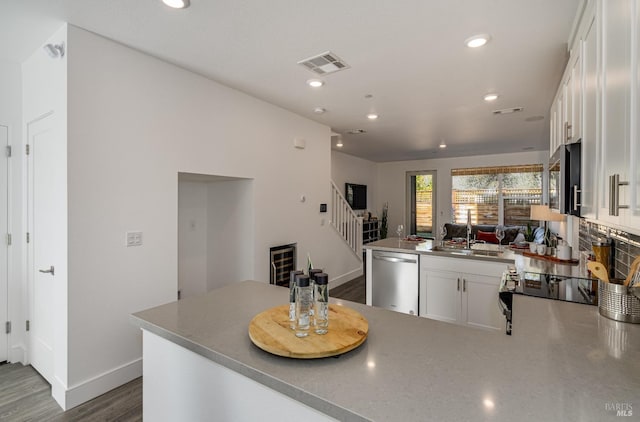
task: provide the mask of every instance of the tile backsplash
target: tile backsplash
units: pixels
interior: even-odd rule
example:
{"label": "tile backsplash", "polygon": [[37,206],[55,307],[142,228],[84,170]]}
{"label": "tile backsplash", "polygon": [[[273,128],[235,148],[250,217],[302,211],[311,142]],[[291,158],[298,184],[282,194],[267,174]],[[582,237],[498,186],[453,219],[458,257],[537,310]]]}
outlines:
{"label": "tile backsplash", "polygon": [[615,278],[626,278],[631,264],[636,257],[640,255],[640,236],[599,224],[580,219],[579,234],[579,251],[592,251],[591,242],[610,238],[612,243],[612,261]]}

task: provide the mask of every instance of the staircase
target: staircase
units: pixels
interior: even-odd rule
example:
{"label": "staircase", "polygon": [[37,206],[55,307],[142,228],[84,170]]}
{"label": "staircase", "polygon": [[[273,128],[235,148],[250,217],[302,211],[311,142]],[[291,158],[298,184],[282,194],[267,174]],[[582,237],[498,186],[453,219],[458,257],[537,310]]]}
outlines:
{"label": "staircase", "polygon": [[331,182],[331,225],[353,251],[359,260],[362,261],[362,229],[363,231],[362,217],[358,217],[351,208],[342,194],[333,182]]}

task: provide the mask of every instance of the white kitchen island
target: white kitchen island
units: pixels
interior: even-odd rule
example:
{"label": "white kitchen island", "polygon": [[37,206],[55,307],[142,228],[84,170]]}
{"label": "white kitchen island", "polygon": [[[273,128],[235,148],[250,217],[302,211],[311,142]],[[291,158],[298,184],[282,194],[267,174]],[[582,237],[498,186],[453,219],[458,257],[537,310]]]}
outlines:
{"label": "white kitchen island", "polygon": [[577,420],[592,421],[615,420],[617,408],[639,406],[640,376],[640,326],[614,322],[598,315],[597,307],[514,295],[514,329],[512,337],[497,331],[485,331],[337,300],[361,313],[369,322],[369,338],[359,348],[339,357],[313,360],[294,360],[271,355],[253,346],[248,335],[248,326],[253,316],[267,309],[288,302],[288,289],[246,280],[201,295],[133,314],[132,321],[144,331],[143,414],[146,420],[178,420],[246,420],[247,410],[262,421],[300,420],[301,414],[313,420],[370,421],[418,421],[509,420],[530,421]]}

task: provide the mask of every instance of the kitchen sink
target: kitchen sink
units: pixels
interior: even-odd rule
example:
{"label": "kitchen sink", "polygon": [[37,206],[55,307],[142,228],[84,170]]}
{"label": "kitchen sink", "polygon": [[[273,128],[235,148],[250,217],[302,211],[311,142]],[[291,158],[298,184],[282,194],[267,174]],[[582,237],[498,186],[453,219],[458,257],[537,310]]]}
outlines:
{"label": "kitchen sink", "polygon": [[497,257],[502,255],[501,251],[494,249],[466,248],[444,247],[440,246],[436,246],[432,248],[433,251],[449,253],[455,255],[480,256],[488,256]]}

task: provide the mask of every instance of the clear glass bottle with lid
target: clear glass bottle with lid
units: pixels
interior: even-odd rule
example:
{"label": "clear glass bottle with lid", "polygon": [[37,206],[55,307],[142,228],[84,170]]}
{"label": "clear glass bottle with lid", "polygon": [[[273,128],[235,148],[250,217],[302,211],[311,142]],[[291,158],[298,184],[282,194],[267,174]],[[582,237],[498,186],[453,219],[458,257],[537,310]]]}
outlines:
{"label": "clear glass bottle with lid", "polygon": [[313,304],[313,294],[311,289],[309,276],[305,275],[299,275],[295,278],[297,282],[295,304],[295,335],[298,337],[304,337],[308,336],[310,327],[311,311]]}
{"label": "clear glass bottle with lid", "polygon": [[289,297],[290,301],[289,310],[289,314],[290,328],[295,330],[296,310],[295,304],[296,294],[296,276],[302,275],[304,271],[298,270],[290,272],[290,277],[289,281],[290,293]]}
{"label": "clear glass bottle with lid", "polygon": [[328,331],[329,302],[328,285],[328,275],[325,273],[316,273],[315,276],[314,309],[314,317],[315,334],[326,334]]}

